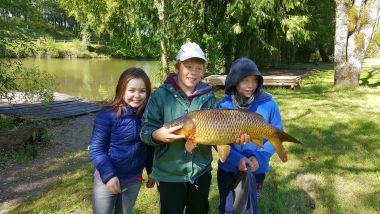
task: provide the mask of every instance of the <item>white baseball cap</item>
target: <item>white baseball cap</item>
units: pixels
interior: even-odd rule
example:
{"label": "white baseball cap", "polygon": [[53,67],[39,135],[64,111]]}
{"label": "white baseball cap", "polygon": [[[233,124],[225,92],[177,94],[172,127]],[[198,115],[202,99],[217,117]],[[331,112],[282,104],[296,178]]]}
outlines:
{"label": "white baseball cap", "polygon": [[188,42],[188,43],[183,44],[176,57],[176,60],[181,62],[191,58],[199,58],[203,60],[207,63],[204,53],[198,44],[192,42]]}

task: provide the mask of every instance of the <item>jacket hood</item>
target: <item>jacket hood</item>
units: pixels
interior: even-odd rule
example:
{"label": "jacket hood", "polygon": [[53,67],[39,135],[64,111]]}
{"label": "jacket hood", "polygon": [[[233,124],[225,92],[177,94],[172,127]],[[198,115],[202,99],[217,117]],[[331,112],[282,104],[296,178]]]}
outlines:
{"label": "jacket hood", "polygon": [[258,92],[262,86],[263,84],[263,79],[262,75],[254,62],[248,58],[242,57],[233,62],[230,69],[229,73],[227,76],[225,86],[225,94],[231,95],[232,92],[235,88],[238,83],[246,77],[249,76],[257,76],[258,82],[258,86],[255,92],[255,96],[258,96]]}

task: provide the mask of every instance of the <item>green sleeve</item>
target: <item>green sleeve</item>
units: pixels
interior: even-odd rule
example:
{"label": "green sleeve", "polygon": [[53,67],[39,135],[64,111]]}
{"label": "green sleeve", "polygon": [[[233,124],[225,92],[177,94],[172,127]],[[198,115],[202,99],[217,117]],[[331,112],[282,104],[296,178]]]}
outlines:
{"label": "green sleeve", "polygon": [[162,108],[157,98],[157,94],[153,93],[150,97],[148,102],[144,113],[142,119],[142,128],[140,134],[141,140],[145,143],[149,145],[156,146],[161,145],[159,144],[154,142],[152,138],[152,133],[156,130],[162,127],[163,123],[164,124],[161,111],[162,111]]}

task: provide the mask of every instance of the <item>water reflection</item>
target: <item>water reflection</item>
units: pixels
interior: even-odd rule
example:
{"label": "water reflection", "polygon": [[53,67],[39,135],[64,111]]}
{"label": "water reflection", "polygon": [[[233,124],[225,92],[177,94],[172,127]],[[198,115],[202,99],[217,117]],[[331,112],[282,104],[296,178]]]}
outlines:
{"label": "water reflection", "polygon": [[[96,100],[113,99],[115,88],[120,74],[127,68],[132,67],[141,67],[150,77],[154,76],[155,72],[159,72],[160,65],[160,61],[143,61],[129,60],[107,59],[23,59],[22,61],[24,66],[29,67],[38,66],[40,70],[53,74],[56,78],[57,84],[57,91],[63,93],[92,100]],[[150,78],[155,86],[155,78]]]}

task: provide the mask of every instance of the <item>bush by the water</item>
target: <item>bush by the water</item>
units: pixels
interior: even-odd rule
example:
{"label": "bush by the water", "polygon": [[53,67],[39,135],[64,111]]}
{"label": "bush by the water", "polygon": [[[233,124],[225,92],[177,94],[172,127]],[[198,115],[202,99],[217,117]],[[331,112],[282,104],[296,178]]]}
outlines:
{"label": "bush by the water", "polygon": [[33,68],[27,68],[23,67],[21,62],[17,60],[4,59],[0,59],[0,98],[4,98],[11,102],[15,100],[17,96],[22,96],[22,99],[29,100],[40,100],[44,103],[50,103],[53,99],[53,95],[55,87],[55,80],[53,76],[46,73],[38,69],[37,67]]}

